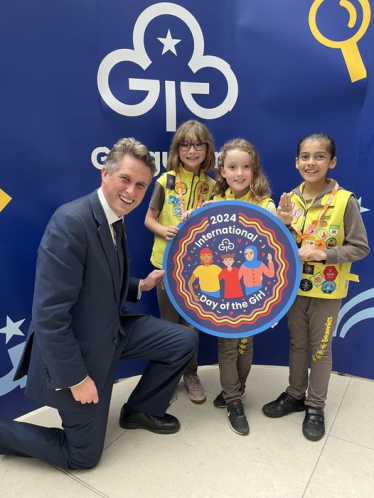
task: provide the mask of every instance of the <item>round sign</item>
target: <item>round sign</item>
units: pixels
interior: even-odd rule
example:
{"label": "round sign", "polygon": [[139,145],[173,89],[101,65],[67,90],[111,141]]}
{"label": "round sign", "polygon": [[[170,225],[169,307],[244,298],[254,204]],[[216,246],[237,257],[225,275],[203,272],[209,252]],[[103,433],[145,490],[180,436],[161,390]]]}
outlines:
{"label": "round sign", "polygon": [[188,220],[178,225],[178,235],[166,245],[163,263],[165,288],[170,299],[178,313],[197,329],[213,335],[230,338],[246,337],[262,332],[276,323],[288,310],[295,299],[300,281],[301,267],[296,244],[289,231],[275,216],[268,211],[251,203],[236,201],[222,201],[215,203],[211,203],[194,211]]}

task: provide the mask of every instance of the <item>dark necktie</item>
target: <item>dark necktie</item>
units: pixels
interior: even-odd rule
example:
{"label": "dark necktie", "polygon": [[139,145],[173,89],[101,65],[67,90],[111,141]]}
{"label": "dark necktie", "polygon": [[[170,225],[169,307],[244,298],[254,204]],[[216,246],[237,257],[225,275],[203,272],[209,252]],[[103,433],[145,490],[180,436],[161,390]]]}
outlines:
{"label": "dark necktie", "polygon": [[122,220],[118,221],[113,223],[112,225],[115,233],[116,249],[119,266],[120,276],[120,286],[122,290],[123,277],[124,273],[124,261],[123,240],[125,232],[124,228],[124,224]]}

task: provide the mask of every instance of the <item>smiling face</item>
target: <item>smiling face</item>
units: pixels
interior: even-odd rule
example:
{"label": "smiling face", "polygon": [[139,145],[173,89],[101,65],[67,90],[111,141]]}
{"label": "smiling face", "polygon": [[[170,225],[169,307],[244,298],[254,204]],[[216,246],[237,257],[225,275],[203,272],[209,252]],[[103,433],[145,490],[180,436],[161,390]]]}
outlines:
{"label": "smiling face", "polygon": [[333,169],[336,165],[337,157],[332,158],[327,146],[327,142],[322,139],[317,139],[315,140],[307,140],[301,145],[298,157],[296,159],[296,167],[299,171],[306,184],[312,185],[315,188],[323,188],[326,182],[326,177],[329,169]]}
{"label": "smiling face", "polygon": [[210,265],[213,257],[211,253],[202,253],[204,254],[200,254],[200,259],[202,264],[205,265]]}
{"label": "smiling face", "polygon": [[248,249],[245,250],[245,256],[246,260],[251,261],[254,257],[254,253],[253,249],[248,248]]}
{"label": "smiling face", "polygon": [[150,168],[144,164],[144,162],[129,155],[125,155],[116,171],[110,174],[105,166],[101,169],[102,181],[102,190],[107,201],[112,210],[120,217],[128,214],[136,208],[141,202],[144,196],[148,186],[152,178],[152,173]]}
{"label": "smiling face", "polygon": [[179,157],[184,167],[187,171],[192,172],[198,176],[201,165],[204,161],[206,157],[207,150],[207,146],[205,144],[203,150],[197,151],[191,144],[195,144],[199,142],[194,134],[193,135],[189,135],[183,143],[190,144],[189,151],[181,151],[179,148]]}
{"label": "smiling face", "polygon": [[220,171],[223,178],[225,178],[227,183],[231,189],[233,195],[234,195],[238,198],[242,197],[247,194],[250,189],[253,178],[250,156],[248,152],[238,149],[228,150],[225,157],[223,166],[221,166]]}
{"label": "smiling face", "polygon": [[225,258],[223,259],[223,263],[229,268],[231,268],[234,262],[234,258],[230,257],[232,258]]}

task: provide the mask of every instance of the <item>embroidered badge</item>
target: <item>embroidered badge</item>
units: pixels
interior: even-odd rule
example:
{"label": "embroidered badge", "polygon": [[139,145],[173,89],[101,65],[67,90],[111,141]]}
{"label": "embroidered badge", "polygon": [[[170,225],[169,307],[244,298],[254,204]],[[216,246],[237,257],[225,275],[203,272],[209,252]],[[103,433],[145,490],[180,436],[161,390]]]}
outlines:
{"label": "embroidered badge", "polygon": [[328,235],[326,230],[324,229],[322,229],[318,231],[317,236],[319,239],[323,240],[327,238],[327,234]]}
{"label": "embroidered badge", "polygon": [[333,238],[330,238],[326,240],[325,244],[327,249],[330,249],[336,247],[337,243],[337,240]]}
{"label": "embroidered badge", "polygon": [[336,283],[331,281],[325,281],[321,288],[322,292],[327,293],[325,294],[330,294],[334,292],[336,288]]}
{"label": "embroidered badge", "polygon": [[323,250],[325,247],[325,242],[320,240],[317,240],[315,243],[315,245],[316,249]]}
{"label": "embroidered badge", "polygon": [[185,195],[188,189],[187,185],[183,182],[179,182],[175,184],[175,190],[177,193],[180,188],[182,192],[182,195]]}
{"label": "embroidered badge", "polygon": [[167,178],[166,187],[168,189],[174,190],[175,186],[175,176],[170,174],[167,174]]}
{"label": "embroidered badge", "polygon": [[331,281],[336,280],[338,273],[337,269],[333,266],[326,266],[323,272],[323,274],[326,280]]}
{"label": "embroidered badge", "polygon": [[338,235],[339,231],[339,226],[337,225],[331,225],[329,229],[329,235],[332,237],[336,237]]}
{"label": "embroidered badge", "polygon": [[324,279],[322,273],[318,272],[320,273],[318,273],[310,278],[310,282],[311,280],[315,286],[318,287],[324,282]]}
{"label": "embroidered badge", "polygon": [[179,205],[179,201],[178,197],[175,196],[171,194],[167,197],[167,203],[173,205]]}
{"label": "embroidered badge", "polygon": [[309,291],[313,288],[313,284],[307,279],[302,279],[300,283],[300,290],[305,291],[303,292],[307,292]]}
{"label": "embroidered badge", "polygon": [[315,239],[311,237],[306,237],[304,241],[304,245],[309,246],[313,248],[315,247]]}
{"label": "embroidered badge", "polygon": [[181,208],[179,205],[175,207],[173,211],[174,216],[179,217],[183,216],[182,215]]}
{"label": "embroidered badge", "polygon": [[313,225],[308,225],[306,228],[306,230],[308,230],[310,235],[314,235],[315,234],[317,230],[316,227],[312,226]]}
{"label": "embroidered badge", "polygon": [[204,194],[208,193],[209,188],[207,183],[203,182],[201,185],[201,193]]}
{"label": "embroidered badge", "polygon": [[313,275],[314,273],[314,265],[311,265],[307,263],[304,263],[303,266],[303,273],[306,274]]}

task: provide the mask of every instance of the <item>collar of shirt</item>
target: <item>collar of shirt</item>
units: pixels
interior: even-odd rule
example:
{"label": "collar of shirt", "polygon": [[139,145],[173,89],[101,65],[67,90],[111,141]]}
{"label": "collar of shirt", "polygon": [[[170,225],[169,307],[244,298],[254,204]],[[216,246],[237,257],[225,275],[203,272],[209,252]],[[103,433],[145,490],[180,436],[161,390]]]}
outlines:
{"label": "collar of shirt", "polygon": [[99,200],[102,206],[109,225],[114,243],[115,243],[115,235],[114,230],[112,224],[117,221],[123,219],[122,217],[118,217],[114,211],[112,210],[107,201],[104,195],[101,186],[98,190],[98,194]]}

